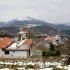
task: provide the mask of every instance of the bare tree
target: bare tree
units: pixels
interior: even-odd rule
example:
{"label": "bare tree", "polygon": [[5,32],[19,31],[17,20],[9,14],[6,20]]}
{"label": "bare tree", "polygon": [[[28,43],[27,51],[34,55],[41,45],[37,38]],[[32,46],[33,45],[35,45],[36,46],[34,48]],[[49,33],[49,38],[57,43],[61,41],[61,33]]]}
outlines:
{"label": "bare tree", "polygon": [[29,38],[33,38],[34,36],[34,32],[30,29],[28,29],[28,33],[27,37]]}

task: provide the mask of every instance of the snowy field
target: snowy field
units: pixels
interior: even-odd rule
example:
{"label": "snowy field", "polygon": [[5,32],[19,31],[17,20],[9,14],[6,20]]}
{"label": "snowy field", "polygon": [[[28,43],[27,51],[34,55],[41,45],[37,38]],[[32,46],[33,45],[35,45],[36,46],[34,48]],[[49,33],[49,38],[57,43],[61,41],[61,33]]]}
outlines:
{"label": "snowy field", "polygon": [[[49,66],[55,66],[57,68],[65,69],[66,70],[70,70],[70,65],[64,66],[62,66],[62,63],[58,62],[47,62],[43,63],[42,61],[40,62],[34,62],[30,61],[24,62],[19,61],[17,62],[6,62],[0,61],[0,66],[3,65],[7,65],[5,66],[9,65],[12,66],[12,65],[16,66],[15,65],[19,66],[16,68],[19,70],[26,70],[25,67],[27,65],[34,65],[32,66],[36,65],[39,66],[39,69],[36,70],[50,70],[54,69],[53,68]],[[8,68],[4,67],[6,68],[1,68],[0,70],[15,70],[17,69],[12,69]],[[29,70],[34,70],[36,69],[26,69]]]}

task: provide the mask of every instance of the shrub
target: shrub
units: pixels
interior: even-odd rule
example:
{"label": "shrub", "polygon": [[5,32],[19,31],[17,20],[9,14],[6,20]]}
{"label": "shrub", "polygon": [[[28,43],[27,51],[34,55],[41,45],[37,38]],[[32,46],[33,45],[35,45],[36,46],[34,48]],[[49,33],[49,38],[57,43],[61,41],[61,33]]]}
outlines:
{"label": "shrub", "polygon": [[26,69],[33,68],[35,67],[32,65],[26,65],[25,69],[26,67]]}
{"label": "shrub", "polygon": [[48,50],[50,51],[43,51],[42,54],[43,58],[49,56],[60,56],[61,54],[59,50],[55,51],[54,51]]}
{"label": "shrub", "polygon": [[61,54],[59,50],[58,49],[55,53],[56,56],[60,56]]}
{"label": "shrub", "polygon": [[51,56],[55,56],[55,51],[54,51],[48,50],[50,51],[43,51],[42,54],[43,57]]}
{"label": "shrub", "polygon": [[42,53],[43,59],[46,55],[46,51],[43,51]]}
{"label": "shrub", "polygon": [[50,42],[50,46],[49,50],[54,51],[55,51],[55,46],[51,43]]}
{"label": "shrub", "polygon": [[55,51],[49,51],[51,50],[47,51],[46,55],[49,56],[55,56]]}

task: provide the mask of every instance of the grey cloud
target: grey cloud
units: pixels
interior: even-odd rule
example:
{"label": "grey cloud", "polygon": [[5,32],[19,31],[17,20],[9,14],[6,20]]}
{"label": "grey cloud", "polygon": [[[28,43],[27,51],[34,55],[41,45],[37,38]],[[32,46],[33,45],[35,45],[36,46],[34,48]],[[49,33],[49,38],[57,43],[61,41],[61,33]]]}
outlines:
{"label": "grey cloud", "polygon": [[70,0],[0,0],[0,14],[2,17],[3,18],[0,17],[0,21],[6,21],[12,18],[25,16],[29,16],[44,20],[50,22],[54,23],[57,22],[67,22],[68,21],[69,23],[70,19],[69,20],[70,16],[70,12],[69,14],[70,10]]}

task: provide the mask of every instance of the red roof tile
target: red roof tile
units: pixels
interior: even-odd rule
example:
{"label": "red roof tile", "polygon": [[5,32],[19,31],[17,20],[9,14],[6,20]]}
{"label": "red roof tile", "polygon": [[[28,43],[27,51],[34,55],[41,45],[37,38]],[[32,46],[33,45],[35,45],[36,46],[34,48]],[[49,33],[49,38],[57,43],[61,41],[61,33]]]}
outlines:
{"label": "red roof tile", "polygon": [[36,41],[45,41],[45,38],[37,38]]}
{"label": "red roof tile", "polygon": [[55,37],[47,37],[47,40],[54,41],[59,39]]}
{"label": "red roof tile", "polygon": [[1,38],[0,41],[0,48],[5,48],[9,46],[10,44],[14,42],[14,39],[9,38],[5,37],[6,38]]}
{"label": "red roof tile", "polygon": [[32,39],[27,39],[24,41],[24,45],[25,44],[30,46],[32,43]]}

